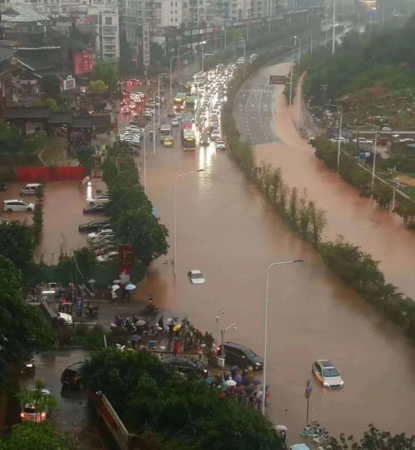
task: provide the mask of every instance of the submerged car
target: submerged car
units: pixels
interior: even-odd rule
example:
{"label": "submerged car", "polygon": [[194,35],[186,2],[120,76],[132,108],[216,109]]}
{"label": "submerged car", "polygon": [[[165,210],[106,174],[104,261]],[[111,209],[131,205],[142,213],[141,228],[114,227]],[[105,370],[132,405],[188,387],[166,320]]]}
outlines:
{"label": "submerged car", "polygon": [[194,284],[203,284],[207,281],[206,280],[203,274],[200,270],[190,270],[188,273],[188,277],[191,283]]}
{"label": "submerged car", "polygon": [[315,361],[312,365],[312,372],[319,382],[326,388],[341,388],[344,386],[344,382],[341,377],[339,372],[330,360],[324,359],[320,359]]}

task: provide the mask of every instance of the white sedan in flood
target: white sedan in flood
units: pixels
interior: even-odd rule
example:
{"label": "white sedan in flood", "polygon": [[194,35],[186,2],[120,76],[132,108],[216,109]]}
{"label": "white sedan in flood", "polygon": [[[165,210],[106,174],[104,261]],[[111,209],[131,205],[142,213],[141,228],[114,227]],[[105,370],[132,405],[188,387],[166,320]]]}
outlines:
{"label": "white sedan in flood", "polygon": [[188,273],[188,277],[191,283],[194,284],[205,284],[206,282],[206,280],[203,274],[200,270],[190,270]]}

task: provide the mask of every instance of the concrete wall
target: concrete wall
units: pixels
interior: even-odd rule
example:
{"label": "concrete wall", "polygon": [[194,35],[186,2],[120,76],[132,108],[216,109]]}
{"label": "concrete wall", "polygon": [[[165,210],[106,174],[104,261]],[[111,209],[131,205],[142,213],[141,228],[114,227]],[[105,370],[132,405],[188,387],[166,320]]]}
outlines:
{"label": "concrete wall", "polygon": [[105,395],[97,393],[90,388],[88,394],[88,399],[90,403],[95,409],[97,414],[101,417],[109,432],[117,443],[120,449],[121,450],[139,450],[136,441],[135,436],[129,433],[108,400]]}

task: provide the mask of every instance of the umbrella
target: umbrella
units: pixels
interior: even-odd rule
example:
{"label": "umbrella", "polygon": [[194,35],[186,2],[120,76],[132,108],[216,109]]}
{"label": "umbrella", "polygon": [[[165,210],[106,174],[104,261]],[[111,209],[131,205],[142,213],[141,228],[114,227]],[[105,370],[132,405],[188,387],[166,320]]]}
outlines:
{"label": "umbrella", "polygon": [[145,321],[141,319],[140,318],[137,322],[136,320],[135,326],[137,327],[144,326],[146,322],[147,321]]}
{"label": "umbrella", "polygon": [[131,291],[136,289],[136,286],[134,284],[131,283],[129,284],[125,287],[126,292],[127,291]]}
{"label": "umbrella", "polygon": [[284,425],[277,425],[275,428],[276,431],[288,431],[288,428]]}
{"label": "umbrella", "polygon": [[118,285],[114,285],[111,287],[112,291],[116,291],[116,290],[120,289],[120,286]]}
{"label": "umbrella", "polygon": [[232,387],[236,386],[237,382],[236,384],[236,381],[232,380],[228,380],[224,382],[225,386]]}

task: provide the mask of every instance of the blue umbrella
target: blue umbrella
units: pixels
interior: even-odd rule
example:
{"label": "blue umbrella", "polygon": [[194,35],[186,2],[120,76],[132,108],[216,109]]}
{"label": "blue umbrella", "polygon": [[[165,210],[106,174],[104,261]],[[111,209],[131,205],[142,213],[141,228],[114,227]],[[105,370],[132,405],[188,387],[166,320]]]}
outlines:
{"label": "blue umbrella", "polygon": [[126,292],[127,291],[132,291],[136,289],[136,286],[134,284],[131,283],[129,284],[125,287]]}

